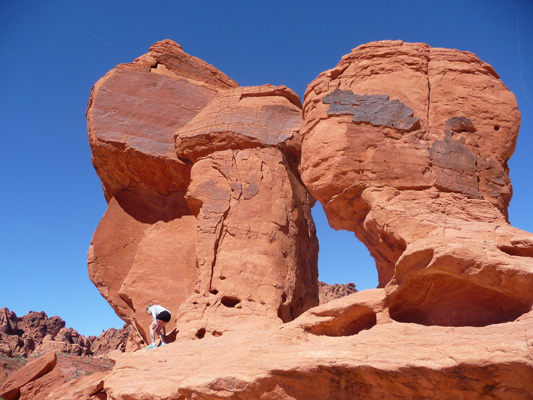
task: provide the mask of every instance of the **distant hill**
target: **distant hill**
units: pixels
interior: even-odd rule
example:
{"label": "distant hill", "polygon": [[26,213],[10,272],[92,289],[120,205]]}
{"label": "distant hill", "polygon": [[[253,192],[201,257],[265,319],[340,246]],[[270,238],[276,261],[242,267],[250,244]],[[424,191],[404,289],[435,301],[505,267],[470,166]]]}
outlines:
{"label": "distant hill", "polygon": [[27,315],[19,317],[12,311],[5,307],[0,309],[0,355],[7,357],[25,357],[52,352],[84,356],[102,356],[113,350],[124,351],[127,338],[129,334],[129,329],[126,325],[119,330],[112,328],[103,332],[98,337],[94,336],[85,337],[72,328],[65,328],[65,322],[58,316],[48,317],[46,313],[30,311]]}

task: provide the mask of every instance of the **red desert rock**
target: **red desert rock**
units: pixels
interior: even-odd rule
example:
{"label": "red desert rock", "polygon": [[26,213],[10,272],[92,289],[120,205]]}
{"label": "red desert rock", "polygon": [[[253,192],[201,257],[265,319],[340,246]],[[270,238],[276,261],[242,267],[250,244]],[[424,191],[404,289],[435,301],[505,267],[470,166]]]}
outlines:
{"label": "red desert rock", "polygon": [[[506,209],[512,194],[507,163],[514,150],[520,119],[515,99],[492,68],[471,53],[397,41],[374,42],[358,47],[308,85],[301,118],[299,100],[289,88],[266,85],[242,89],[214,68],[183,53],[179,45],[166,40],[153,46],[150,53],[107,74],[93,89],[87,113],[94,164],[101,178],[109,205],[93,239],[89,255],[90,277],[118,314],[140,333],[131,339],[145,341],[149,318],[142,315],[146,301],[155,299],[173,310],[176,326],[175,341],[158,349],[114,354],[115,366],[102,380],[90,384],[98,396],[116,399],[273,399],[432,398],[527,399],[533,398],[533,368],[530,337],[533,330],[533,235],[509,226]],[[310,209],[315,198],[323,204],[331,227],[353,231],[375,257],[380,287],[347,295],[318,306],[317,245]],[[60,386],[54,398],[69,399],[82,388]],[[185,101],[195,105],[183,110]]]}
{"label": "red desert rock", "polygon": [[[177,158],[174,148],[174,132],[186,124],[212,100],[218,91],[237,87],[236,83],[210,65],[185,53],[177,43],[168,40],[154,44],[148,53],[129,64],[120,65],[96,83],[91,93],[87,113],[89,136],[94,166],[102,181],[105,195],[109,202],[109,206],[95,233],[89,252],[89,273],[92,280],[120,317],[126,321],[133,329],[132,345],[141,337],[147,338],[146,328],[150,320],[143,310],[149,302],[163,303],[170,309],[177,310],[182,301],[192,294],[195,282],[195,261],[194,256],[195,220],[184,200],[184,193],[189,183],[191,166]],[[167,246],[162,246],[170,237],[172,242]],[[149,273],[156,267],[157,273]]]}
{"label": "red desert rock", "polygon": [[331,285],[318,281],[319,297],[319,302],[321,305],[338,298],[353,294],[358,292],[354,283],[340,284],[335,284]]}
{"label": "red desert rock", "polygon": [[506,220],[511,191],[507,162],[515,147],[520,120],[515,98],[491,67],[471,53],[445,49],[434,49],[426,45],[384,41],[360,46],[343,58],[337,67],[323,73],[309,85],[305,98],[301,171],[303,180],[312,195],[321,201],[332,226],[353,231],[369,249],[377,264],[380,287],[385,287],[391,315],[397,321],[450,326],[479,326],[510,321],[529,311],[533,302],[532,258],[517,256],[533,246],[533,235],[511,227]]}
{"label": "red desert rock", "polygon": [[[94,235],[88,257],[89,273],[92,280],[120,317],[132,327],[131,349],[147,341],[150,317],[143,312],[148,302],[162,304],[180,319],[179,334],[193,336],[239,328],[223,316],[228,312],[287,322],[318,303],[317,276],[317,241],[310,211],[312,200],[296,175],[300,152],[301,103],[297,95],[288,88],[269,85],[242,88],[215,68],[183,52],[179,45],[168,40],[154,44],[149,53],[131,63],[118,66],[98,82],[92,90],[87,112],[89,135],[94,165],[101,179],[109,206]],[[168,330],[175,327],[172,320]]]}
{"label": "red desert rock", "polygon": [[49,372],[53,370],[57,362],[57,359],[55,353],[48,353],[48,354],[30,362],[20,369],[14,372],[0,387],[0,398],[4,398],[4,400],[15,400],[19,398],[21,392],[21,388],[30,383],[45,375]]}
{"label": "red desert rock", "polygon": [[48,317],[45,312],[36,312],[32,311],[21,317],[17,317],[15,313],[4,307],[0,311],[0,354],[6,357],[26,357],[44,354],[50,352],[58,352],[75,355],[98,356],[104,355],[114,350],[124,351],[129,333],[129,328],[125,326],[118,330],[111,328],[97,337],[93,336],[86,337],[80,334],[74,329],[65,327],[65,322],[59,316]]}
{"label": "red desert rock", "polygon": [[58,368],[54,368],[52,371],[41,377],[33,381],[22,387],[20,391],[21,393],[19,400],[46,400],[50,392],[56,388],[63,385],[66,381],[62,373]]}

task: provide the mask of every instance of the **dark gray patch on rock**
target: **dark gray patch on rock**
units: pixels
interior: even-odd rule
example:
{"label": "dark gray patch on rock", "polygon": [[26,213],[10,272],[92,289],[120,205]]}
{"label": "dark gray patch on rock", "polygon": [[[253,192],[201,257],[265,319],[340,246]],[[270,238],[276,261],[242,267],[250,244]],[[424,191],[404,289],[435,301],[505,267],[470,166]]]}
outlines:
{"label": "dark gray patch on rock", "polygon": [[474,197],[482,197],[478,187],[477,172],[476,156],[469,151],[467,147],[455,140],[450,133],[445,133],[445,139],[435,141],[429,149],[430,159],[435,178],[435,185],[442,190],[462,193]]}
{"label": "dark gray patch on rock", "polygon": [[459,117],[452,117],[445,122],[445,127],[453,132],[475,132],[476,130],[471,120],[463,116]]}
{"label": "dark gray patch on rock", "polygon": [[356,95],[350,90],[343,90],[335,89],[333,92],[323,97],[322,101],[330,106],[328,110],[328,115],[353,115],[353,122],[364,122],[369,123],[375,126],[385,126],[393,128],[400,131],[409,131],[419,127],[419,119],[413,116],[413,110],[398,100],[389,100],[389,95]]}

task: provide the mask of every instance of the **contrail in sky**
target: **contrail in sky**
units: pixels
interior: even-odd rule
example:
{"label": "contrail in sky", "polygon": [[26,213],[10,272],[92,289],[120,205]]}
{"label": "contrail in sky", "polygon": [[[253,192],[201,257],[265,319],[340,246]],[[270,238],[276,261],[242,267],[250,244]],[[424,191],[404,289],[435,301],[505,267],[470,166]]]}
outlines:
{"label": "contrail in sky", "polygon": [[523,77],[523,60],[520,47],[520,42],[519,21],[519,16],[515,6],[512,0],[509,0],[509,1],[516,12],[516,17],[517,39],[517,45],[518,53],[520,60],[521,64],[520,73],[520,77],[523,89],[524,95],[527,101],[529,101],[529,99],[527,95],[525,84]]}
{"label": "contrail in sky", "polygon": [[114,47],[110,44],[103,40],[86,29],[80,25],[68,18],[64,16],[60,15],[60,17],[88,34],[102,43],[111,48],[114,49]]}

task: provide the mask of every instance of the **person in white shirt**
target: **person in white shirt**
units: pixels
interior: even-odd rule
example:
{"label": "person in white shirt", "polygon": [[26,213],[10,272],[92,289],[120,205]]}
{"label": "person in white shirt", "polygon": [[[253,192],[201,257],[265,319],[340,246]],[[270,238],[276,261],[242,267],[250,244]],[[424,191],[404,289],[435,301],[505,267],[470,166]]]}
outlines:
{"label": "person in white shirt", "polygon": [[159,305],[153,305],[150,303],[146,308],[146,313],[152,315],[153,321],[150,326],[151,345],[146,348],[148,349],[152,349],[156,347],[155,339],[155,335],[158,334],[161,340],[161,346],[166,345],[165,337],[166,335],[166,331],[165,326],[171,320],[171,315],[169,311],[163,307]]}

